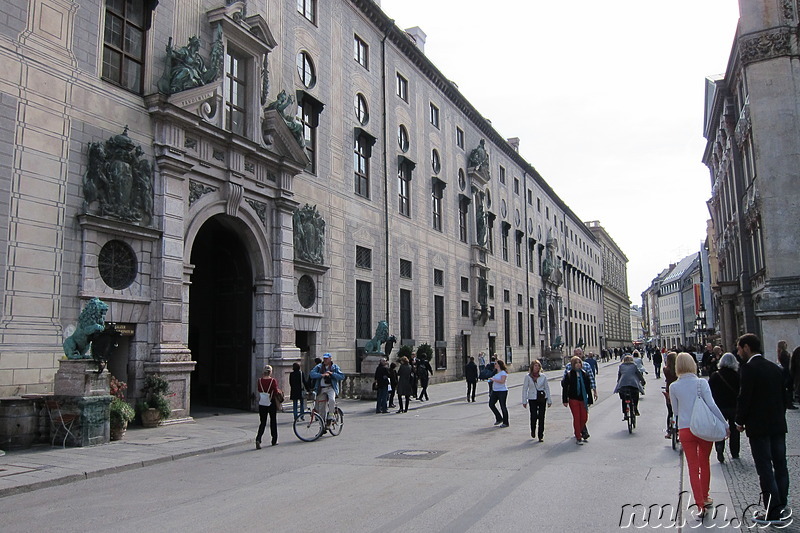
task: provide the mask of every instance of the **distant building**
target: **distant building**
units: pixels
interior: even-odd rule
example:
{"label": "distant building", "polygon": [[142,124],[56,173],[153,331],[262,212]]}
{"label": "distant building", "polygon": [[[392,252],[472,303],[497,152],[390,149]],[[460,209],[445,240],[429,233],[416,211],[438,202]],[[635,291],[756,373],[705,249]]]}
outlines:
{"label": "distant building", "polygon": [[798,70],[797,29],[800,16],[796,2],[765,2],[758,0],[739,0],[740,18],[725,74],[706,78],[704,134],[707,142],[702,160],[710,170],[711,196],[707,204],[713,221],[709,254],[715,276],[711,283],[718,313],[717,323],[722,345],[727,350],[734,350],[736,337],[746,332],[754,332],[762,338],[765,354],[774,359],[777,340],[787,339],[791,348],[800,344],[800,264],[797,260],[800,238],[796,221],[800,206],[800,115],[800,74]]}
{"label": "distant building", "polygon": [[642,326],[642,311],[639,306],[633,304],[630,308],[630,316],[631,338],[631,342],[643,342],[645,338],[644,334],[644,330]]}
{"label": "distant building", "polygon": [[586,225],[600,244],[602,252],[603,320],[604,332],[603,347],[610,348],[629,346],[631,342],[630,335],[630,299],[628,295],[627,278],[627,257],[598,221],[589,221]]}

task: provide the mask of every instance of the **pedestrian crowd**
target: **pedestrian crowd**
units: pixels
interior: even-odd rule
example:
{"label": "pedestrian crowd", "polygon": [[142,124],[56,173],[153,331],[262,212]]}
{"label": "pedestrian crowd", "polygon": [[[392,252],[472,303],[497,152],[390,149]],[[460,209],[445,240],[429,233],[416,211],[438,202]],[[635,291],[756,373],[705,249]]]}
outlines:
{"label": "pedestrian crowd", "polygon": [[[763,357],[760,338],[748,332],[737,340],[735,354],[708,343],[700,356],[689,348],[669,350],[648,346],[642,349],[654,367],[656,380],[664,377],[667,414],[667,439],[674,426],[681,443],[698,518],[702,520],[714,501],[709,497],[711,449],[716,449],[718,462],[725,462],[725,440],[729,441],[731,459],[738,459],[741,447],[740,433],[746,433],[759,479],[763,511],[752,518],[759,524],[783,525],[792,513],[787,507],[789,481],[786,457],[786,409],[797,409],[793,402],[800,401],[800,346],[790,355],[787,341],[779,341],[777,348],[777,364]],[[589,409],[597,399],[596,377],[601,362],[619,358],[615,393],[619,394],[624,419],[628,418],[627,402],[631,402],[634,416],[639,416],[639,396],[645,392],[647,370],[638,349],[603,349],[598,356],[576,347],[560,380],[562,405],[570,410],[573,421],[573,435],[578,446],[586,443],[590,437],[588,429]],[[376,414],[383,414],[396,407],[398,413],[407,413],[411,399],[422,402],[429,401],[427,389],[433,370],[428,360],[412,351],[411,357],[403,356],[393,363],[382,357],[375,370],[373,388],[376,392]],[[329,354],[324,354],[307,376],[296,362],[288,378],[294,419],[304,416],[306,397],[311,390],[327,409],[327,417],[331,417],[344,375]],[[506,362],[495,354],[487,360],[482,351],[477,358],[469,357],[464,369],[467,402],[474,402],[478,381],[488,384],[490,410],[494,416],[496,427],[507,428],[510,424],[508,407],[509,377]],[[546,411],[553,403],[549,381],[539,360],[534,360],[523,378],[521,404],[529,413],[531,438],[544,442]],[[258,449],[269,419],[272,446],[278,443],[276,412],[282,394],[268,364],[258,382],[260,423],[256,439]],[[717,424],[723,433],[709,438],[696,413],[707,407],[706,424]]]}

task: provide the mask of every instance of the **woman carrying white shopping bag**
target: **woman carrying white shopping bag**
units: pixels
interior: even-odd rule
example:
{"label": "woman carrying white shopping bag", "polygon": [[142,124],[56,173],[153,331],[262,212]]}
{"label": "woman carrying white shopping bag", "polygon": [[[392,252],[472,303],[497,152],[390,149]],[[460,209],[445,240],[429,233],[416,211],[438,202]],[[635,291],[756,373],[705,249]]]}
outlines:
{"label": "woman carrying white shopping bag", "polygon": [[729,434],[728,425],[714,401],[707,381],[697,377],[697,367],[694,358],[688,353],[682,352],[677,355],[675,368],[678,379],[669,386],[669,395],[673,410],[678,418],[679,437],[685,454],[688,473],[695,502],[699,511],[697,518],[702,519],[707,508],[713,507],[713,500],[709,497],[710,479],[710,467],[709,460],[714,441],[724,440]]}

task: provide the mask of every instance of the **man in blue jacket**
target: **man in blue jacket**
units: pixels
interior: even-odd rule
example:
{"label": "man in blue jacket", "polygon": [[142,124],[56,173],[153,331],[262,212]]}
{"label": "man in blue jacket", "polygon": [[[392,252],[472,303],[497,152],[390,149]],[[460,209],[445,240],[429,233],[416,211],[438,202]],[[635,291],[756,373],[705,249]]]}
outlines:
{"label": "man in blue jacket", "polygon": [[[333,419],[336,406],[336,396],[339,392],[339,384],[345,377],[340,368],[332,362],[332,357],[330,353],[324,353],[322,362],[314,367],[309,374],[310,378],[315,381],[315,389],[317,402],[321,402],[323,395],[327,398],[327,413],[322,415],[326,420],[326,425]],[[320,404],[324,406],[325,402]]]}

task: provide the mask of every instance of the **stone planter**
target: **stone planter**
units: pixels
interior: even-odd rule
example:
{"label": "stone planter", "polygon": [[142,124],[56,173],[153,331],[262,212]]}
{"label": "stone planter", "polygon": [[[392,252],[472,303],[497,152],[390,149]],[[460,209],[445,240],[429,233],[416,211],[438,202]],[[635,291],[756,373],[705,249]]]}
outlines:
{"label": "stone planter", "polygon": [[128,423],[123,421],[122,425],[110,425],[110,440],[113,441],[121,440],[125,435]]}
{"label": "stone planter", "polygon": [[149,408],[141,412],[142,425],[146,428],[154,428],[159,426],[161,421],[160,413],[157,409],[153,408]]}

